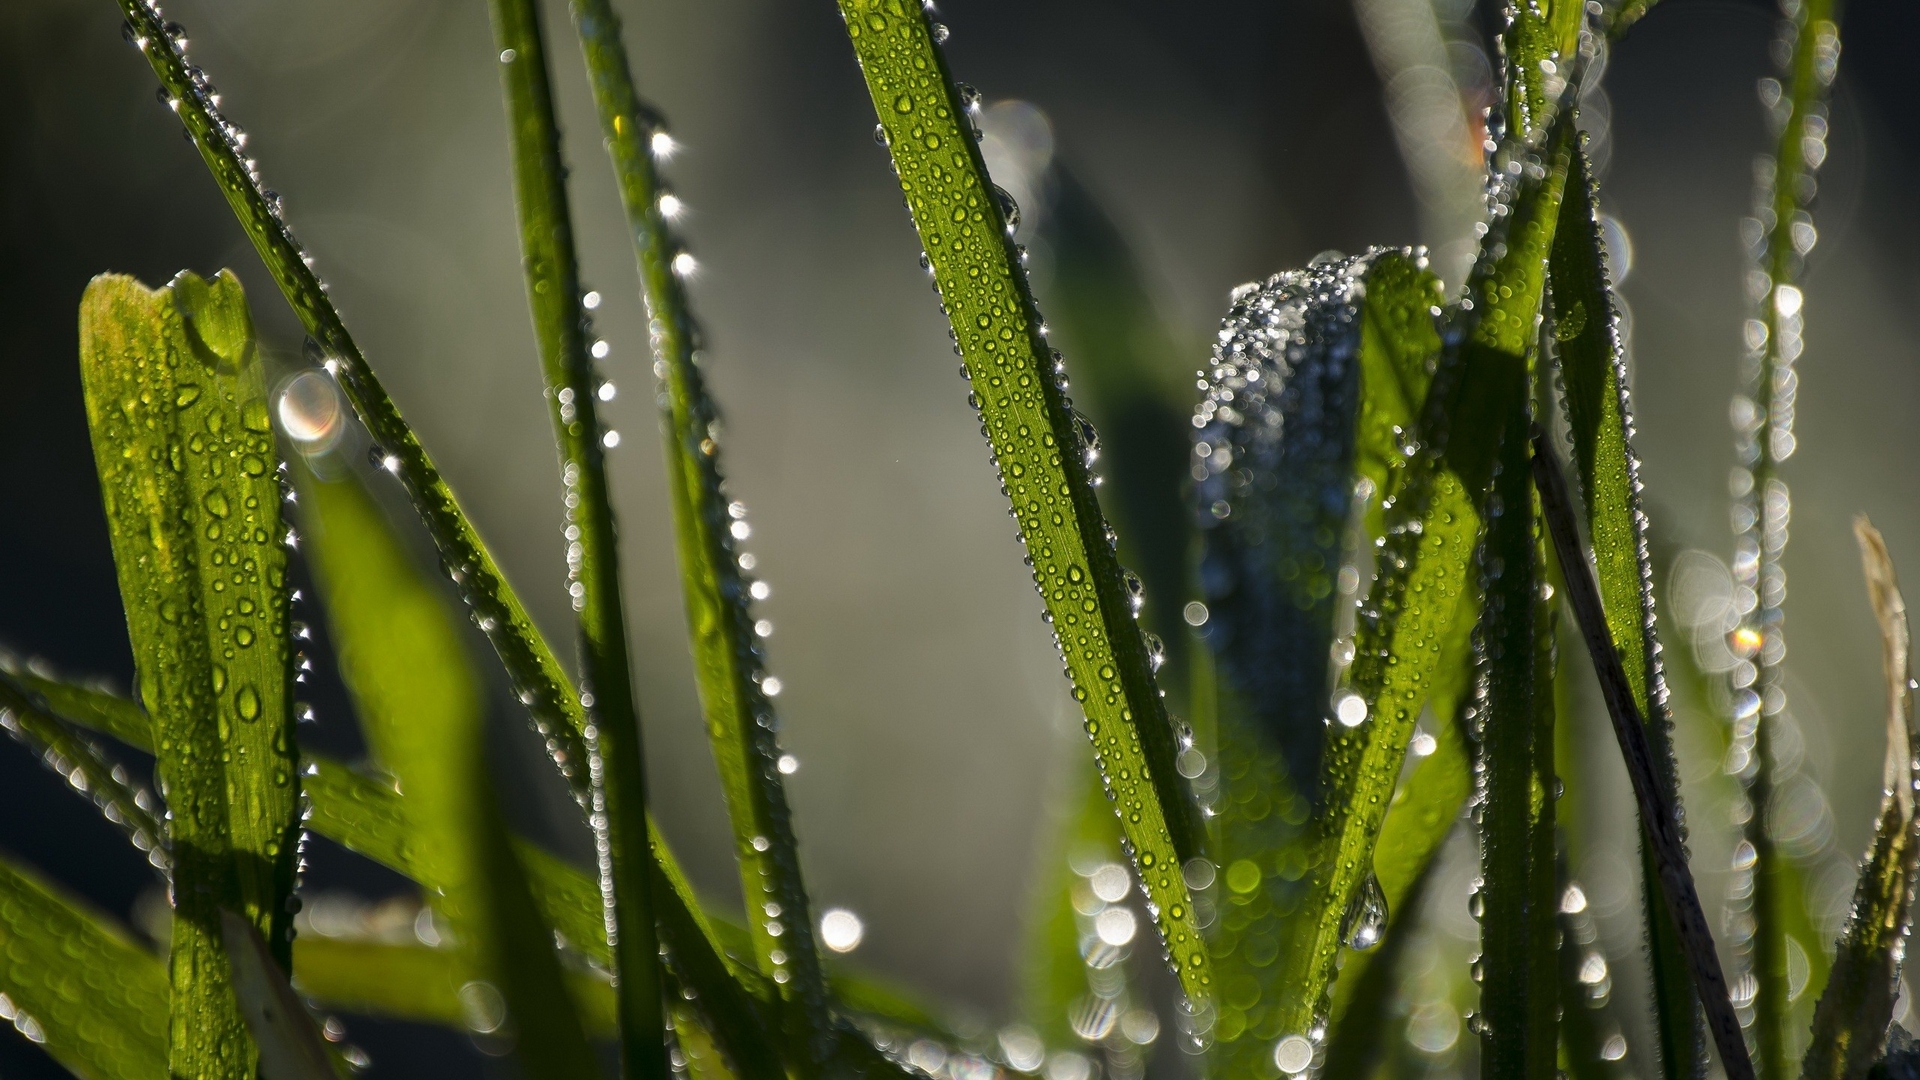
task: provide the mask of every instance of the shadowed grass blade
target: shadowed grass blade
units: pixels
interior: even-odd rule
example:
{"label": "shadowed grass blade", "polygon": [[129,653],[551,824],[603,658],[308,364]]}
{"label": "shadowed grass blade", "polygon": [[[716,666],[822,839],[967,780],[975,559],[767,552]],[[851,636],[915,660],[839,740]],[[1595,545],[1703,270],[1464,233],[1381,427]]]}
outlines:
{"label": "shadowed grass blade", "polygon": [[[1633,422],[1624,351],[1606,265],[1595,188],[1584,153],[1576,152],[1551,257],[1553,334],[1565,388],[1565,400],[1600,589],[1612,639],[1635,698],[1648,722],[1647,736],[1660,785],[1678,807],[1679,794],[1670,711],[1656,628],[1651,558],[1640,496],[1639,460],[1631,444]],[[1704,1033],[1680,941],[1659,894],[1660,878],[1649,847],[1641,845],[1643,905],[1662,1065],[1669,1080],[1691,1074],[1704,1051]]]}
{"label": "shadowed grass blade", "polygon": [[231,911],[221,911],[221,935],[232,965],[233,983],[242,1014],[258,1047],[260,1072],[264,1080],[339,1080],[337,1073],[320,1032],[269,951],[268,946],[251,923]]}
{"label": "shadowed grass blade", "polygon": [[1802,1071],[1803,1080],[1859,1080],[1885,1053],[1888,1029],[1900,988],[1899,975],[1910,927],[1916,880],[1920,875],[1920,822],[1915,813],[1916,792],[1920,790],[1920,717],[1916,713],[1908,615],[1883,538],[1863,515],[1854,522],[1869,594],[1882,637],[1884,670],[1888,691],[1887,738],[1883,801],[1875,833],[1859,878],[1846,928],[1838,945],[1829,981],[1816,1006],[1811,1040]]}
{"label": "shadowed grass blade", "polygon": [[1199,854],[1204,836],[1199,814],[1173,766],[1179,742],[1154,682],[1148,644],[1135,620],[1130,585],[1110,543],[1087,461],[1090,440],[1069,402],[1025,279],[1006,233],[1006,213],[982,163],[967,115],[921,8],[898,0],[841,0],[840,10],[865,78],[913,219],[944,302],[991,447],[1089,731],[1165,946],[1192,1004],[1210,998],[1211,970],[1181,868]]}
{"label": "shadowed grass blade", "polygon": [[780,757],[773,704],[763,687],[762,657],[750,608],[752,584],[743,577],[735,540],[744,534],[743,508],[724,494],[715,427],[719,416],[696,360],[697,333],[679,274],[683,254],[667,226],[654,150],[672,146],[661,119],[637,97],[618,18],[607,0],[575,0],[572,7],[608,149],[627,217],[650,321],[651,344],[661,388],[662,428],[683,590],[700,697],[735,832],[735,854],[749,911],[779,911],[779,917],[748,918],[756,961],[789,1006],[787,1024],[800,1024],[812,1068],[818,1068],[830,1048],[832,1028],[786,794],[776,766]]}
{"label": "shadowed grass blade", "polygon": [[537,0],[494,0],[490,5],[513,149],[514,182],[527,287],[566,492],[569,578],[580,634],[582,704],[587,714],[589,752],[595,754],[592,824],[599,836],[619,1000],[622,1075],[630,1080],[663,1080],[669,1074],[657,944],[649,897],[644,754],[627,638],[614,516],[605,466],[605,438],[596,411],[601,383],[588,354],[588,314],[582,304],[571,219]]}
{"label": "shadowed grass blade", "polygon": [[1594,666],[1634,792],[1643,832],[1654,855],[1666,908],[1680,936],[1695,989],[1723,1067],[1730,1080],[1753,1080],[1754,1070],[1689,869],[1677,821],[1677,809],[1660,787],[1640,710],[1611,639],[1599,590],[1581,547],[1566,482],[1544,433],[1536,427],[1533,436],[1533,479],[1574,615]]}
{"label": "shadowed grass blade", "polygon": [[132,781],[124,767],[110,762],[101,750],[62,722],[36,690],[27,689],[12,673],[0,674],[0,728],[37,754],[46,767],[65,778],[73,790],[88,797],[107,819],[122,829],[155,869],[164,873],[171,865],[165,845],[168,830],[159,815],[159,800],[144,786]]}
{"label": "shadowed grass blade", "polygon": [[1559,999],[1555,807],[1559,785],[1554,773],[1554,613],[1545,584],[1543,540],[1528,471],[1528,411],[1524,398],[1506,420],[1480,561],[1485,598],[1476,651],[1483,665],[1474,724],[1478,738],[1478,789],[1483,883],[1471,904],[1482,925],[1480,1033],[1482,1077],[1553,1080],[1558,1058]]}
{"label": "shadowed grass blade", "polygon": [[168,1076],[168,984],[165,966],[121,928],[24,867],[0,857],[0,996],[6,997],[12,1025],[83,1080],[161,1080]]}
{"label": "shadowed grass blade", "polygon": [[564,668],[538,631],[454,495],[365,360],[279,210],[279,197],[264,187],[255,161],[242,150],[243,132],[220,113],[209,76],[189,62],[183,50],[184,30],[167,22],[153,0],[119,0],[135,45],[144,55],[238,220],[312,340],[316,360],[324,362],[373,438],[385,467],[400,479],[427,528],[449,574],[493,646],[550,753],[583,806],[589,801],[586,756],[581,741],[585,718]]}
{"label": "shadowed grass blade", "polygon": [[253,1051],[235,1007],[218,923],[222,907],[245,914],[285,963],[291,940],[291,895],[298,829],[290,636],[279,482],[251,318],[237,279],[225,271],[211,283],[187,273],[155,292],[126,277],[104,276],[90,284],[81,307],[81,366],[89,423],[141,691],[155,725],[158,768],[168,794],[175,908],[170,975],[173,988],[169,1067],[185,1076],[241,1078],[252,1072]]}
{"label": "shadowed grass blade", "polygon": [[487,767],[478,680],[467,661],[457,627],[437,591],[422,579],[370,499],[351,481],[328,483],[302,477],[301,490],[312,561],[339,654],[340,668],[377,759],[408,793],[397,816],[413,862],[436,887],[435,906],[450,920],[467,969],[460,981],[478,980],[474,995],[497,994],[515,1031],[515,1052],[528,1072],[543,1077],[586,1076],[595,1068],[523,871],[509,848]]}
{"label": "shadowed grass blade", "polygon": [[1739,657],[1731,675],[1737,755],[1753,763],[1743,779],[1751,811],[1746,817],[1746,840],[1756,851],[1749,880],[1754,928],[1750,940],[1731,943],[1756,983],[1751,1029],[1762,1074],[1769,1080],[1783,1080],[1791,1071],[1788,1026],[1791,1014],[1782,868],[1785,858],[1770,829],[1780,766],[1774,746],[1775,715],[1785,707],[1783,606],[1787,588],[1783,557],[1789,533],[1790,495],[1780,467],[1795,450],[1796,361],[1804,349],[1804,294],[1798,282],[1817,235],[1810,215],[1817,169],[1826,156],[1827,98],[1839,58],[1836,0],[1791,0],[1783,4],[1777,51],[1786,81],[1762,80],[1762,96],[1776,140],[1773,156],[1756,162],[1753,216],[1741,224],[1752,262],[1747,289],[1752,309],[1744,328],[1743,387],[1733,403],[1736,460],[1733,564],[1737,585],[1757,598],[1732,635]]}
{"label": "shadowed grass blade", "polygon": [[1626,1038],[1611,1003],[1614,986],[1612,967],[1605,952],[1583,887],[1566,872],[1564,850],[1561,857],[1556,914],[1560,935],[1559,970],[1561,1065],[1574,1080],[1629,1080]]}

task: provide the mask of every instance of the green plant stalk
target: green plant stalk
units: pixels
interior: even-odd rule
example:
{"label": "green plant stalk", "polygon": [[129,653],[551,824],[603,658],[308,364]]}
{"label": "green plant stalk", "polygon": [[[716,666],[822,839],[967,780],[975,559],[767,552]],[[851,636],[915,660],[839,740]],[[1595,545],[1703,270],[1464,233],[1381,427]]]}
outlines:
{"label": "green plant stalk", "polygon": [[840,0],[840,10],[869,89],[909,208],[944,302],[989,440],[1091,738],[1164,944],[1190,1000],[1197,1003],[1211,997],[1211,967],[1182,874],[1183,863],[1201,854],[1203,833],[1198,812],[1175,770],[1176,736],[1154,682],[1148,652],[1095,495],[1076,419],[1057,378],[1041,323],[961,103],[921,8],[903,0]]}
{"label": "green plant stalk", "polygon": [[[1640,703],[1661,786],[1678,807],[1679,791],[1667,690],[1660,660],[1650,549],[1646,537],[1646,517],[1640,499],[1639,460],[1630,443],[1633,424],[1624,353],[1608,276],[1597,210],[1597,193],[1584,153],[1576,152],[1551,258],[1553,335],[1565,386],[1565,400],[1599,584],[1611,635],[1636,700]],[[1662,1067],[1668,1080],[1694,1074],[1705,1052],[1704,1030],[1676,929],[1667,915],[1652,852],[1643,840],[1641,847],[1643,905]]]}
{"label": "green plant stalk", "polygon": [[790,1008],[785,1022],[801,1026],[816,1069],[831,1045],[831,1019],[787,798],[779,771],[773,705],[761,688],[761,666],[748,589],[734,553],[734,521],[723,487],[713,426],[718,416],[695,356],[697,330],[674,261],[679,250],[659,207],[662,189],[650,145],[664,128],[635,90],[618,18],[607,0],[574,0],[572,8],[610,157],[628,220],[649,317],[651,345],[663,393],[661,421],[683,591],[701,701],[735,832],[737,859],[757,963]]}
{"label": "green plant stalk", "polygon": [[527,1072],[543,1076],[584,1076],[596,1068],[543,921],[536,914],[526,875],[509,847],[485,753],[483,710],[457,627],[436,589],[421,578],[379,511],[354,480],[332,483],[313,480],[301,467],[299,487],[312,567],[322,591],[342,674],[376,759],[407,793],[399,823],[427,877],[441,884],[432,901],[452,927],[462,974],[449,992],[471,978],[491,983],[499,992],[519,1033],[513,1048]]}
{"label": "green plant stalk", "polygon": [[649,902],[644,751],[632,677],[619,570],[616,530],[596,407],[599,382],[590,359],[569,208],[537,0],[492,0],[490,5],[513,148],[514,182],[528,292],[566,488],[569,585],[581,632],[581,703],[587,714],[586,735],[594,773],[592,822],[600,837],[619,1003],[622,1074],[628,1080],[663,1080],[669,1074],[656,935]]}
{"label": "green plant stalk", "polygon": [[1743,397],[1735,399],[1736,458],[1746,477],[1736,508],[1736,582],[1756,598],[1735,631],[1732,644],[1742,663],[1735,667],[1736,745],[1749,743],[1750,773],[1742,777],[1751,809],[1744,833],[1757,854],[1751,871],[1752,939],[1736,945],[1756,981],[1752,1031],[1763,1077],[1780,1080],[1791,1072],[1788,1047],[1789,985],[1782,907],[1786,903],[1781,854],[1768,831],[1777,770],[1770,719],[1786,704],[1780,666],[1786,654],[1782,625],[1786,583],[1782,560],[1788,532],[1789,495],[1779,467],[1794,450],[1795,362],[1803,346],[1803,294],[1796,283],[1814,235],[1808,208],[1815,192],[1814,175],[1825,155],[1826,97],[1838,63],[1837,0],[1807,0],[1783,5],[1782,35],[1791,46],[1786,88],[1771,118],[1780,124],[1771,167],[1756,178],[1754,260],[1765,279],[1765,290],[1753,290],[1756,307],[1749,325]]}
{"label": "green plant stalk", "polygon": [[155,812],[158,802],[149,790],[131,780],[125,769],[110,762],[96,745],[81,737],[44,706],[36,693],[16,680],[11,674],[0,673],[0,727],[35,752],[45,766],[65,778],[76,792],[86,795],[107,819],[126,832],[130,841],[147,856],[149,863],[163,874],[169,867],[166,825]]}
{"label": "green plant stalk", "polygon": [[242,133],[219,113],[204,75],[196,82],[182,48],[166,32],[162,13],[148,0],[119,0],[137,46],[148,61],[243,229],[383,454],[385,466],[401,481],[473,617],[491,642],[552,757],[583,806],[590,800],[586,753],[581,739],[586,721],[564,668],[541,635],[455,496],[365,360],[281,214],[241,144]]}
{"label": "green plant stalk", "polygon": [[1916,710],[1909,618],[1883,538],[1863,514],[1854,521],[1868,588],[1883,640],[1883,662],[1888,694],[1887,737],[1883,804],[1865,865],[1860,874],[1847,926],[1837,947],[1831,977],[1816,1006],[1809,1049],[1803,1063],[1802,1080],[1860,1080],[1886,1053],[1889,1026],[1900,987],[1900,970],[1910,929],[1916,882],[1920,877],[1920,819],[1915,810],[1916,792],[1920,792],[1920,716]]}
{"label": "green plant stalk", "polygon": [[157,767],[169,796],[173,913],[169,1069],[185,1078],[247,1077],[254,1069],[255,1052],[236,1009],[218,923],[223,907],[252,920],[284,964],[291,942],[291,895],[298,829],[290,635],[279,489],[260,367],[247,308],[237,279],[225,272],[211,284],[187,273],[155,292],[126,277],[104,276],[91,283],[81,305],[81,373],[96,460],[142,697],[155,721]]}
{"label": "green plant stalk", "polygon": [[113,921],[22,866],[0,856],[0,990],[12,1001],[14,1025],[42,1045],[53,1058],[83,1080],[165,1080],[168,1076],[168,984],[165,966]]}
{"label": "green plant stalk", "polygon": [[1555,655],[1553,610],[1543,588],[1545,558],[1528,470],[1527,411],[1525,400],[1507,420],[1482,551],[1486,596],[1479,636],[1485,666],[1478,718],[1483,885],[1477,901],[1481,906],[1481,1076],[1551,1080],[1557,1068],[1559,997],[1554,807],[1557,796],[1553,749]]}

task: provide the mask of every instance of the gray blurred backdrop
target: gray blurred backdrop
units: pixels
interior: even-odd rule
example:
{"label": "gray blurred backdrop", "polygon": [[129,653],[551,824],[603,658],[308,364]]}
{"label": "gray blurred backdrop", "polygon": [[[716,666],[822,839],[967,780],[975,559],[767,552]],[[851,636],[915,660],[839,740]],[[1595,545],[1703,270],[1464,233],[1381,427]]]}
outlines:
{"label": "gray blurred backdrop", "polygon": [[[1021,912],[1066,760],[1086,750],[899,199],[834,7],[825,0],[622,0],[638,80],[683,146],[667,168],[700,269],[691,286],[726,421],[725,466],[753,524],[787,744],[802,764],[789,780],[810,884],[819,903],[855,909],[868,926],[859,960],[990,1019],[1007,1015]],[[168,14],[182,22],[364,349],[555,641],[569,641],[557,472],[519,271],[495,53],[482,0],[172,0]],[[1200,366],[1229,288],[1334,249],[1432,241],[1354,11],[1344,0],[1154,4],[1138,0],[947,0],[948,59],[991,102],[1020,98],[1050,118],[1053,147],[1130,242],[1172,340],[1171,383]],[[127,683],[131,670],[75,376],[75,309],[89,276],[118,269],[157,284],[179,269],[235,268],[249,287],[271,349],[296,357],[301,336],[105,0],[9,0],[0,7],[0,94],[5,102],[0,291],[0,643]],[[1912,580],[1920,580],[1917,192],[1920,140],[1910,59],[1920,20],[1902,0],[1856,0],[1849,8],[1810,278],[1787,610],[1794,707],[1844,855],[1860,851],[1880,785],[1880,660],[1849,531],[1851,514],[1871,512]],[[1767,136],[1755,94],[1776,15],[1758,2],[1667,0],[1613,54],[1606,206],[1630,236],[1635,383],[1652,510],[1668,542],[1724,556],[1744,263],[1736,231]],[[717,898],[736,896],[725,817],[693,696],[632,257],[564,9],[547,4],[586,282],[607,296],[598,316],[620,392],[607,414],[625,437],[613,456],[655,809],[700,887]],[[137,860],[18,749],[0,745],[0,842],[120,913],[138,900]],[[1630,919],[1632,837],[1616,827],[1585,871]],[[466,1072],[463,1042],[437,1053],[374,1050],[377,1071]],[[9,1030],[0,1035],[0,1074],[45,1075],[50,1066]],[[323,689],[318,739],[353,744],[346,703]],[[321,850],[315,868],[375,892],[398,887]],[[1698,842],[1704,878],[1724,865],[1724,843]],[[1612,761],[1606,729],[1590,722],[1589,760]],[[1633,956],[1631,922],[1615,917],[1620,956]],[[530,756],[523,784],[551,793]]]}

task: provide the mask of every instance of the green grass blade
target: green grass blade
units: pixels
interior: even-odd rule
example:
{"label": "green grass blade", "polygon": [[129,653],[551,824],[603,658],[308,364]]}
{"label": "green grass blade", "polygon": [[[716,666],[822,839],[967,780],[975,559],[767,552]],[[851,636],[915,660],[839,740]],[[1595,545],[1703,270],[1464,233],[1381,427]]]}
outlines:
{"label": "green grass blade", "polygon": [[[622,1076],[632,1080],[663,1080],[669,1074],[657,944],[649,893],[644,755],[627,639],[614,516],[605,466],[605,446],[596,408],[601,384],[588,353],[588,315],[582,304],[571,219],[537,0],[494,0],[490,5],[513,149],[514,182],[527,287],[565,483],[570,587],[580,631],[582,704],[587,712],[589,749],[596,754],[593,821],[604,851],[601,870],[607,889],[619,999]],[[806,925],[803,900],[795,915]]]}
{"label": "green grass blade", "polygon": [[167,828],[156,812],[160,803],[149,790],[133,781],[124,768],[113,764],[98,747],[78,734],[59,719],[36,691],[25,687],[13,673],[0,673],[0,728],[34,752],[49,769],[66,778],[71,789],[88,797],[108,820],[119,826],[155,869],[164,873],[171,865],[166,846]]}
{"label": "green grass blade", "polygon": [[1473,902],[1482,925],[1480,1033],[1482,1077],[1551,1080],[1557,1067],[1559,1000],[1556,910],[1558,897],[1554,816],[1558,782],[1554,774],[1554,612],[1543,586],[1545,556],[1528,469],[1528,412],[1524,398],[1506,421],[1480,562],[1486,593],[1477,650],[1485,661],[1476,718],[1483,883]]}
{"label": "green grass blade", "polygon": [[0,670],[10,677],[17,690],[36,696],[50,712],[80,726],[109,736],[123,743],[151,754],[151,725],[145,713],[136,702],[120,696],[101,686],[90,686],[70,683],[46,674],[44,665],[36,661],[22,663],[11,657],[0,659]]}
{"label": "green grass blade", "polygon": [[237,279],[225,272],[211,283],[186,273],[157,293],[126,277],[104,276],[90,285],[81,308],[81,365],[89,422],[143,700],[155,720],[158,768],[169,797],[175,907],[170,974],[173,988],[169,1067],[185,1076],[240,1077],[253,1071],[253,1051],[236,1010],[217,922],[223,906],[246,915],[283,959],[291,946],[291,894],[298,827],[290,636],[279,486],[261,372],[247,308]]}
{"label": "green grass blade", "polygon": [[1706,918],[1701,908],[1679,831],[1677,807],[1660,787],[1642,717],[1607,627],[1603,602],[1581,546],[1568,487],[1545,433],[1536,426],[1533,435],[1532,473],[1569,603],[1594,667],[1634,793],[1642,829],[1660,876],[1666,909],[1680,935],[1696,994],[1706,1014],[1708,1028],[1729,1080],[1750,1080],[1755,1074]]}
{"label": "green grass blade", "polygon": [[587,1075],[595,1067],[560,976],[543,920],[537,917],[528,883],[508,844],[487,769],[478,680],[467,662],[458,627],[437,591],[420,576],[370,498],[351,481],[329,483],[302,479],[302,507],[310,536],[309,550],[346,681],[377,759],[407,793],[391,829],[407,838],[412,862],[437,888],[436,906],[448,917],[475,979],[492,982],[517,1030],[516,1052],[530,1073],[550,1077]]}
{"label": "green grass blade", "polygon": [[[1633,424],[1624,351],[1606,265],[1595,188],[1583,153],[1576,153],[1551,258],[1553,332],[1565,387],[1565,405],[1573,437],[1574,453],[1608,626],[1630,686],[1649,724],[1647,734],[1661,786],[1678,806],[1679,792],[1667,691],[1656,630],[1652,568],[1640,491],[1639,460],[1630,443]],[[1642,843],[1643,916],[1647,932],[1661,1063],[1667,1080],[1694,1075],[1705,1051],[1704,1031],[1677,931],[1667,916],[1651,851]]]}
{"label": "green grass blade", "polygon": [[1869,593],[1883,639],[1883,662],[1888,690],[1887,747],[1883,804],[1872,842],[1856,888],[1852,909],[1837,949],[1829,981],[1815,1009],[1812,1037],[1802,1070],[1804,1080],[1859,1080],[1882,1057],[1900,986],[1899,975],[1910,927],[1916,880],[1920,875],[1920,821],[1915,812],[1916,792],[1920,792],[1920,718],[1916,708],[1908,615],[1889,554],[1879,533],[1863,515],[1854,521]]}
{"label": "green grass blade", "polygon": [[990,442],[1091,737],[1164,943],[1191,1002],[1210,998],[1211,967],[1182,874],[1183,863],[1200,854],[1203,833],[1198,812],[1173,766],[1178,741],[1155,685],[1147,642],[1134,620],[1130,589],[1109,541],[1085,457],[1088,447],[1061,384],[1023,273],[1006,235],[1004,215],[973,138],[970,123],[921,9],[903,0],[841,0],[840,7],[922,243],[939,286]]}
{"label": "green grass blade", "polygon": [[[470,1015],[458,992],[465,970],[455,950],[412,944],[325,938],[309,935],[295,942],[297,986],[302,994],[329,1009],[375,1017],[410,1021],[467,1029]],[[615,1037],[615,996],[606,978],[584,971],[569,971],[566,978],[569,994],[580,1006],[581,1017],[589,1032],[598,1037]]]}
{"label": "green grass blade", "polygon": [[192,66],[159,10],[150,0],[119,0],[136,45],[145,56],[237,218],[334,377],[380,449],[385,467],[401,481],[468,607],[494,647],[552,757],[584,806],[589,800],[586,754],[582,742],[584,715],[563,666],[541,635],[466,514],[369,366],[279,211],[279,199],[264,187],[255,161],[242,151],[243,132],[220,113],[206,74]]}
{"label": "green grass blade", "polygon": [[168,1076],[168,986],[166,968],[123,929],[26,868],[0,856],[0,997],[7,998],[12,1024],[82,1080],[161,1080]]}
{"label": "green grass blade", "polygon": [[661,119],[637,97],[617,17],[607,0],[575,0],[572,6],[606,142],[626,212],[650,319],[651,343],[662,392],[662,429],[683,591],[700,697],[735,832],[735,854],[749,911],[781,914],[749,920],[757,963],[790,1007],[787,1022],[801,1024],[815,1067],[830,1048],[831,1027],[810,907],[802,878],[786,794],[776,765],[780,756],[773,705],[763,686],[761,653],[735,543],[744,530],[740,507],[724,494],[714,427],[719,416],[695,357],[697,334],[677,268],[681,253],[661,210],[662,187],[652,152],[667,135]]}
{"label": "green grass blade", "polygon": [[1785,703],[1783,612],[1786,582],[1782,559],[1788,534],[1789,492],[1779,467],[1794,451],[1794,365],[1804,346],[1804,295],[1798,283],[1814,234],[1810,212],[1818,164],[1824,159],[1828,92],[1837,67],[1839,48],[1835,0],[1812,0],[1784,6],[1779,50],[1787,56],[1785,89],[1774,79],[1762,85],[1777,139],[1774,157],[1756,170],[1754,216],[1743,224],[1754,265],[1751,318],[1747,321],[1742,393],[1734,401],[1737,482],[1735,583],[1758,598],[1732,634],[1738,657],[1730,688],[1735,701],[1736,754],[1753,764],[1743,779],[1750,808],[1744,837],[1756,853],[1749,874],[1752,910],[1752,936],[1732,943],[1756,983],[1751,1030],[1763,1076],[1777,1080],[1790,1074],[1790,986],[1785,935],[1783,861],[1769,828],[1777,776],[1771,715]]}

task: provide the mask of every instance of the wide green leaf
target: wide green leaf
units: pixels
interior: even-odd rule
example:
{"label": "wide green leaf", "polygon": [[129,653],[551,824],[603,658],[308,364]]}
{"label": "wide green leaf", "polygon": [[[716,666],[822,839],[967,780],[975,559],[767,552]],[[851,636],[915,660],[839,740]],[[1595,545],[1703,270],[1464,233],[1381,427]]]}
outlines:
{"label": "wide green leaf", "polygon": [[81,372],[96,459],[142,698],[155,725],[158,768],[168,795],[175,906],[170,973],[173,989],[169,1068],[186,1076],[239,1078],[253,1071],[254,1051],[237,1014],[218,922],[222,907],[243,913],[284,963],[290,957],[292,889],[298,825],[291,644],[280,487],[251,317],[237,278],[225,271],[211,283],[187,273],[155,292],[124,276],[103,276],[90,284],[81,306]]}
{"label": "wide green leaf", "polygon": [[717,441],[718,412],[695,358],[697,335],[680,275],[685,255],[668,227],[654,152],[672,146],[663,121],[637,95],[617,16],[608,0],[575,0],[572,9],[607,147],[627,217],[649,316],[650,341],[660,385],[661,422],[682,587],[700,699],[734,830],[735,856],[748,909],[770,914],[747,919],[758,966],[788,1005],[786,1020],[799,1028],[811,1067],[816,1069],[831,1045],[831,1026],[808,898],[804,887],[788,802],[778,765],[777,723],[751,607],[751,583],[743,573],[737,541],[746,535],[745,508],[725,494]]}
{"label": "wide green leaf", "polygon": [[168,1076],[168,987],[166,967],[119,926],[31,871],[0,857],[0,997],[5,1003],[7,1020],[83,1080],[161,1080]]}
{"label": "wide green leaf", "polygon": [[1869,595],[1881,633],[1888,698],[1882,806],[1827,985],[1815,1009],[1812,1037],[1802,1070],[1804,1080],[1855,1080],[1864,1077],[1885,1051],[1889,1026],[1901,988],[1900,971],[1910,927],[1916,880],[1920,878],[1920,821],[1915,812],[1916,792],[1920,792],[1920,717],[1917,713],[1908,615],[1883,538],[1863,515],[1855,523]]}
{"label": "wide green leaf", "polygon": [[1018,259],[1006,234],[1006,212],[985,171],[960,94],[947,73],[924,10],[905,0],[841,0],[840,9],[944,305],[1009,499],[1105,780],[1112,795],[1161,936],[1190,1002],[1211,997],[1211,967],[1182,872],[1185,862],[1201,854],[1203,835],[1199,814],[1174,766],[1180,743],[1154,681],[1149,646],[1134,618],[1132,591],[1109,540],[1086,455],[1092,447],[1066,395]]}

